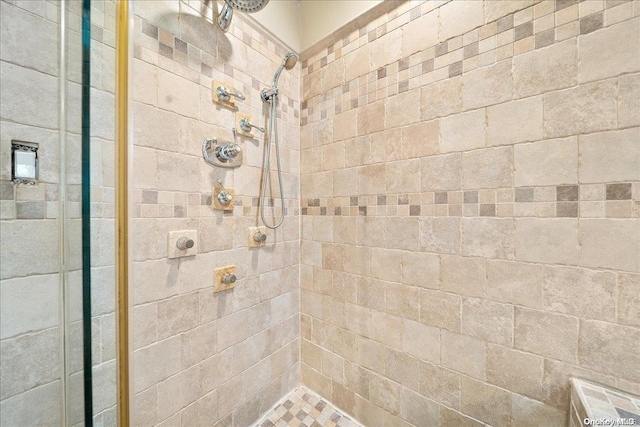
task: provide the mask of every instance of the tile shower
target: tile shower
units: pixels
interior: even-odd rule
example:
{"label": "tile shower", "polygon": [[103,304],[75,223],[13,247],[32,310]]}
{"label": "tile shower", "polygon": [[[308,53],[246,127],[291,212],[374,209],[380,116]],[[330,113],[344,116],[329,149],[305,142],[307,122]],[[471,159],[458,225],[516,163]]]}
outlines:
{"label": "tile shower", "polygon": [[[277,108],[286,216],[282,227],[269,232],[265,247],[249,248],[247,229],[260,225],[262,161],[266,139],[261,131],[239,137],[245,164],[232,170],[213,167],[202,160],[203,139],[232,140],[237,114],[251,115],[254,124],[264,127],[270,112],[259,95],[290,48],[249,16],[237,13],[227,34],[217,29],[215,3],[197,0],[133,1],[131,104],[132,151],[131,210],[132,330],[131,424],[137,426],[508,426],[568,426],[572,377],[632,395],[640,393],[640,0],[444,0],[384,2],[299,53],[298,65],[282,74]],[[56,378],[46,366],[43,380],[23,381],[15,375],[20,357],[10,326],[32,340],[32,330],[2,314],[2,420],[28,426],[25,407]],[[113,293],[96,296],[100,400],[96,425],[115,425]],[[96,190],[103,257],[94,263],[103,283],[112,283],[113,167],[105,161],[112,154],[112,123],[105,123],[99,136],[103,166]],[[48,180],[33,194],[8,182],[3,150],[2,232],[27,221],[44,228],[50,213],[33,214],[57,200]],[[95,10],[94,34],[101,33],[101,73],[95,72],[104,117],[112,106],[113,1]],[[14,283],[51,270],[5,273],[7,264],[26,266],[26,259],[8,259],[3,251],[2,308],[20,296]],[[197,255],[171,259],[168,234],[180,230],[195,231]],[[212,102],[213,81],[222,81],[247,97],[233,110]],[[31,74],[33,65],[25,55],[7,56],[3,19],[2,88],[17,64]],[[233,290],[213,292],[214,269],[235,264],[238,279]],[[235,192],[232,212],[212,209],[212,189],[218,181]],[[38,13],[17,0],[1,0],[2,8],[29,19]],[[15,135],[3,94],[2,150]],[[274,185],[267,197],[267,218],[278,217],[280,193]],[[60,425],[57,418],[42,424]]]}

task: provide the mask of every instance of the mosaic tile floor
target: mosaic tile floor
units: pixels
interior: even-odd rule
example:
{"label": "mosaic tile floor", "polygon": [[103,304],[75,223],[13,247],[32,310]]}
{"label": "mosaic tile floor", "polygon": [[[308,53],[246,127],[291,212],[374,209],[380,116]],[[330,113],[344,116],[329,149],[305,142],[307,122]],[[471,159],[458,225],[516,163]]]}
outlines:
{"label": "mosaic tile floor", "polygon": [[586,381],[573,378],[572,381],[574,391],[579,395],[576,400],[572,395],[572,403],[578,412],[578,421],[585,418],[609,420],[627,419],[628,425],[640,425],[640,399],[636,396],[631,395],[620,391],[614,391],[604,387]]}
{"label": "mosaic tile floor", "polygon": [[254,427],[362,427],[361,425],[331,405],[325,400],[321,398],[304,387],[299,387],[287,396],[266,414],[263,417]]}

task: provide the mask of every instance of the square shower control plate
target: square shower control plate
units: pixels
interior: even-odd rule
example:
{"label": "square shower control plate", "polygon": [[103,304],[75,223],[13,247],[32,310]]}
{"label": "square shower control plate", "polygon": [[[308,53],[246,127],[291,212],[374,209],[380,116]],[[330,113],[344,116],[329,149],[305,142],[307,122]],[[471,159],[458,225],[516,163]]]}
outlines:
{"label": "square shower control plate", "polygon": [[265,246],[267,240],[262,240],[256,239],[256,235],[262,235],[266,236],[266,227],[262,226],[256,227],[248,227],[248,244],[249,248],[261,247]]}
{"label": "square shower control plate", "polygon": [[[215,269],[214,280],[214,292],[220,292],[234,288],[236,284],[236,266],[234,265],[226,266]],[[233,275],[233,283],[225,282],[225,278]]]}
{"label": "square shower control plate", "polygon": [[[181,231],[175,231],[169,232],[168,241],[168,258],[175,258],[193,256],[197,254],[197,230],[183,230]],[[190,248],[180,249],[179,246],[179,240],[185,238],[184,242],[191,240],[193,243]]]}
{"label": "square shower control plate", "polygon": [[212,101],[217,104],[223,106],[232,110],[236,110],[235,97],[230,97],[229,101],[221,101],[217,95],[217,91],[218,87],[226,87],[230,93],[235,93],[234,87],[219,80],[214,80],[212,84]]}

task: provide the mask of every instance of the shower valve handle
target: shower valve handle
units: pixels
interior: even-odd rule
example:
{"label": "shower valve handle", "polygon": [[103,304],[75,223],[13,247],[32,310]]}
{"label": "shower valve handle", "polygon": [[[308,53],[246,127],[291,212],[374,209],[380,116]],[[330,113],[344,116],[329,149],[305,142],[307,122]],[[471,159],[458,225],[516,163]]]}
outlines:
{"label": "shower valve handle", "polygon": [[252,123],[250,119],[245,117],[245,118],[240,119],[240,127],[243,131],[248,133],[251,132],[251,129],[254,128],[262,132],[265,132],[265,129],[261,127],[257,126]]}
{"label": "shower valve handle", "polygon": [[245,100],[245,97],[241,92],[235,93],[230,92],[228,88],[224,86],[219,86],[216,91],[218,99],[223,102],[229,102],[231,98],[232,97],[233,97],[240,100]]}
{"label": "shower valve handle", "polygon": [[231,195],[223,185],[221,180],[217,180],[217,182],[220,186],[222,190],[219,193],[217,197],[218,200],[221,205],[226,206],[233,200],[233,196]]}

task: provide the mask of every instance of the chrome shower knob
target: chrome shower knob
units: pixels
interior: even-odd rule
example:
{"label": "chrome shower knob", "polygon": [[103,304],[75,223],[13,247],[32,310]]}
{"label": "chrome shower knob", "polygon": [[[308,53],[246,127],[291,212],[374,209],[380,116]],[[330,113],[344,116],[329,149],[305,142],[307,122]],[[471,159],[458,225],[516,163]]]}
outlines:
{"label": "chrome shower knob", "polygon": [[177,248],[181,250],[187,250],[193,247],[194,245],[194,240],[191,239],[187,237],[181,237],[176,243]]}
{"label": "chrome shower knob", "polygon": [[257,231],[253,236],[254,241],[261,244],[265,242],[267,238],[266,234],[261,232],[262,231]]}
{"label": "chrome shower knob", "polygon": [[216,94],[219,100],[223,102],[228,102],[232,99],[230,98],[233,97],[240,100],[245,100],[245,96],[241,93],[240,92],[236,93],[232,93],[227,87],[223,86],[219,86],[216,91]]}
{"label": "chrome shower knob", "polygon": [[223,185],[221,180],[217,180],[217,182],[221,188],[221,190],[219,193],[217,197],[218,202],[223,206],[226,206],[230,204],[233,199],[233,197],[226,189]]}
{"label": "chrome shower knob", "polygon": [[262,132],[265,132],[265,129],[261,127],[257,126],[256,126],[252,123],[250,119],[246,118],[243,118],[239,120],[240,127],[243,131],[248,133],[251,132],[251,129],[254,128]]}
{"label": "chrome shower knob", "polygon": [[226,284],[232,284],[236,282],[237,278],[235,274],[228,273],[224,273],[221,279],[222,284],[223,283]]}

